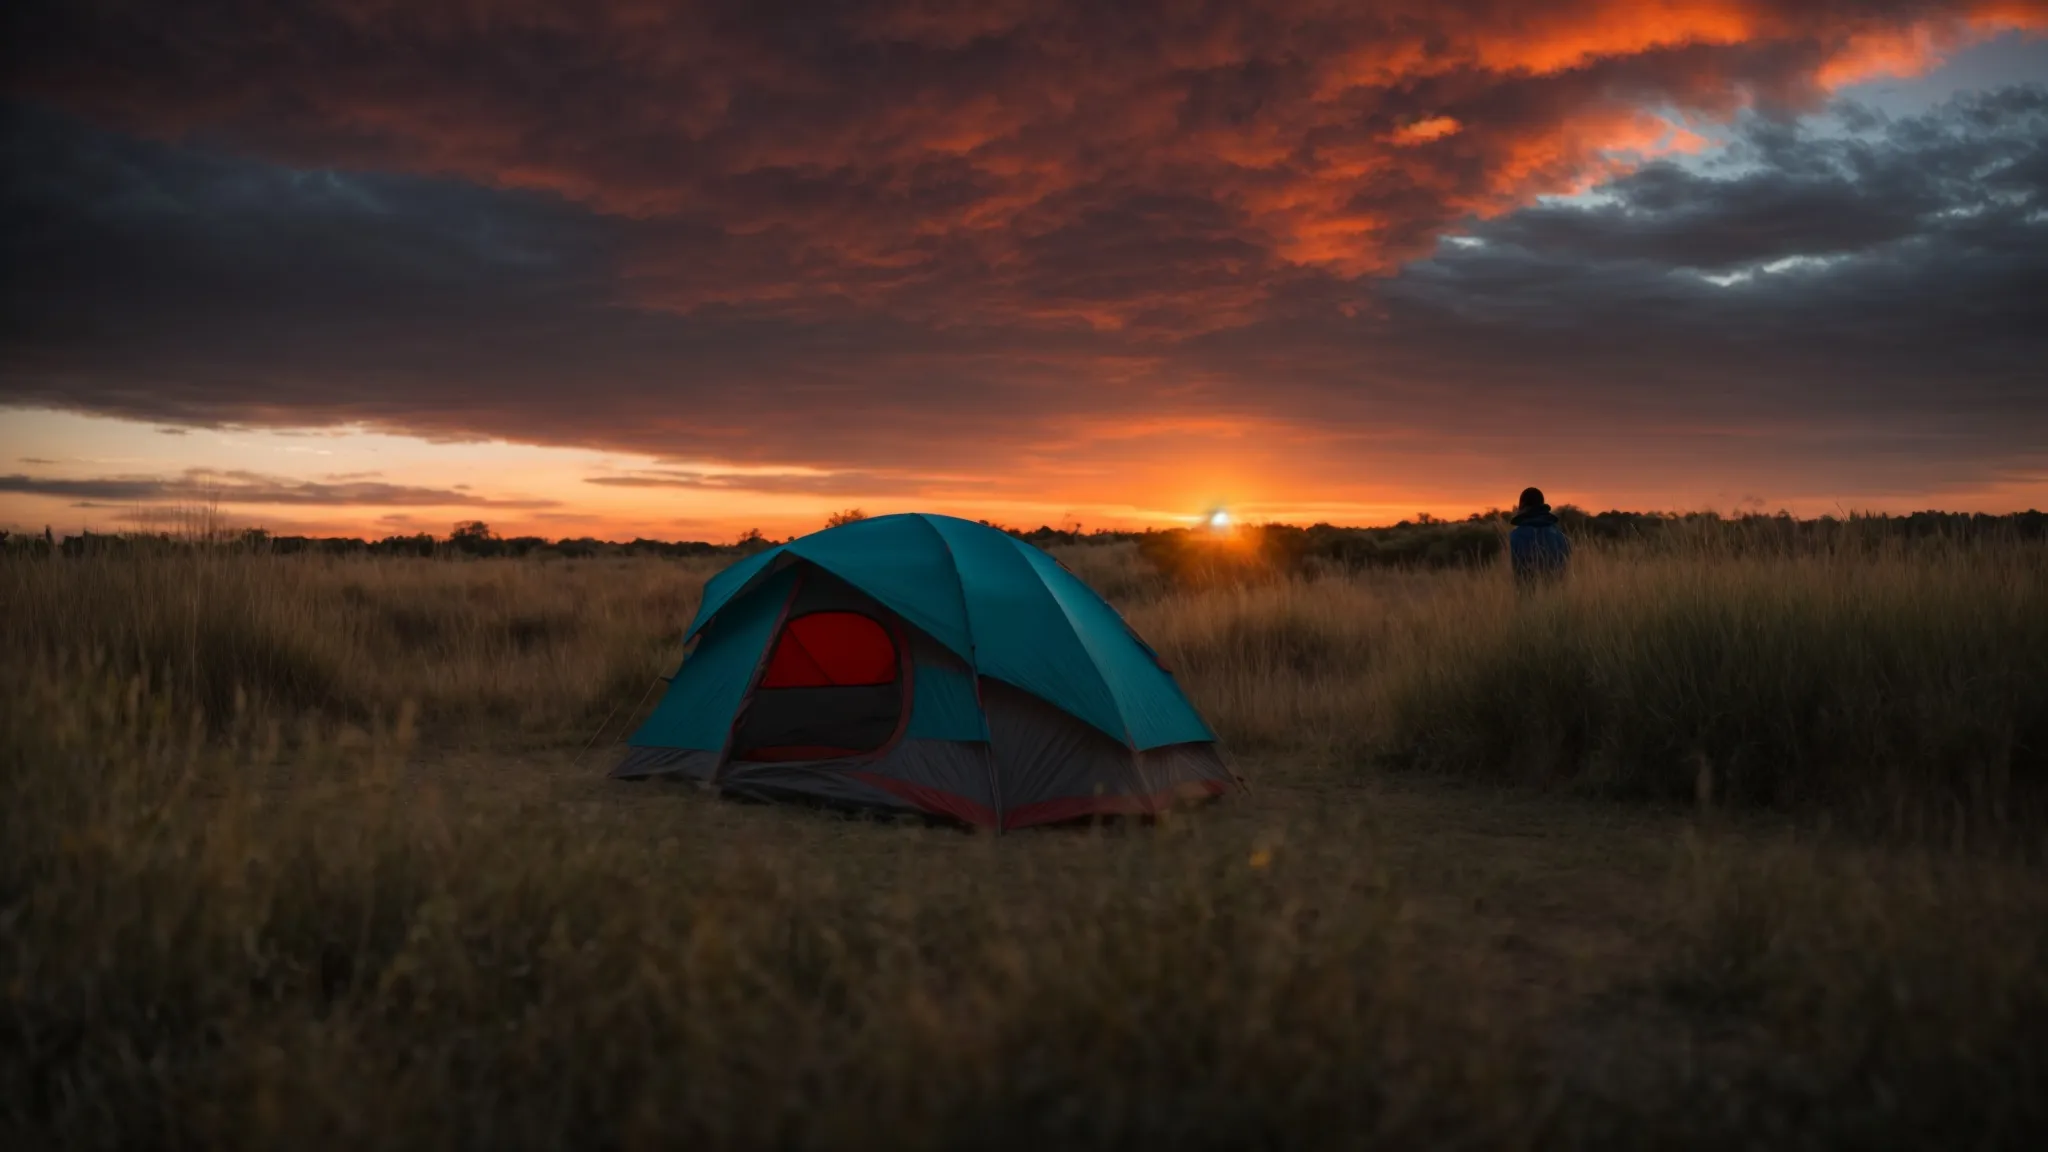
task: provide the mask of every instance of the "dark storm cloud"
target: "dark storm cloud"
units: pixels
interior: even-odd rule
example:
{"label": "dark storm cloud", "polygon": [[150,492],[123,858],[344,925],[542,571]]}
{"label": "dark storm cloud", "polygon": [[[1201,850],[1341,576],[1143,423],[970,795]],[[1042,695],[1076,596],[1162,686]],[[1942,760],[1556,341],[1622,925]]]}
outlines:
{"label": "dark storm cloud", "polygon": [[[1084,398],[1092,385],[1082,368],[1115,346],[1086,331],[1040,335],[947,331],[871,317],[807,322],[733,314],[687,317],[621,305],[606,257],[638,242],[634,224],[603,219],[550,198],[398,176],[298,171],[98,132],[51,113],[18,110],[0,122],[0,251],[7,255],[0,397],[189,423],[366,421],[444,436],[502,435],[553,442],[602,443],[666,455],[705,451],[740,457],[802,456],[829,440],[841,462],[895,450],[906,438],[939,440],[986,412],[1016,415]],[[758,435],[767,411],[787,428],[773,440]]]}
{"label": "dark storm cloud", "polygon": [[90,501],[96,506],[108,503],[208,502],[229,505],[353,506],[465,506],[519,509],[554,507],[554,501],[484,499],[457,491],[373,482],[326,483],[289,480],[246,471],[216,471],[192,469],[175,478],[137,476],[72,479],[34,477],[20,474],[0,475],[0,492]]}
{"label": "dark storm cloud", "polygon": [[[2044,440],[2040,389],[2025,367],[2040,358],[2039,94],[2022,91],[1895,123],[1849,111],[1847,140],[1797,130],[1790,114],[1820,108],[1827,87],[1959,36],[1971,16],[2038,22],[2037,3],[1580,0],[1542,7],[1496,0],[1339,5],[908,4],[464,5],[418,2],[137,5],[90,0],[10,9],[0,215],[7,265],[0,398],[181,422],[368,423],[422,432],[613,446],[681,458],[814,463],[841,477],[999,469],[1104,429],[1181,415],[1313,427],[1403,452],[1402,437],[1491,446],[1623,429],[1647,445],[1684,428],[1785,444],[1802,421],[1800,453],[1835,461],[1892,456],[1892,436],[1952,438],[1899,465],[1935,477],[2010,465]],[[1754,102],[1735,169],[1643,163],[1629,155],[1691,145],[1661,110],[1725,117]],[[1612,175],[1611,202],[1584,209],[1530,203]],[[1438,237],[1459,230],[1483,243],[1438,250]]]}
{"label": "dark storm cloud", "polygon": [[[153,306],[184,313],[178,324],[202,310],[241,319],[240,336],[261,347],[269,321],[300,323],[327,313],[337,325],[361,322],[415,332],[442,315],[457,320],[558,304],[580,291],[600,290],[602,226],[579,213],[561,211],[541,197],[508,195],[461,184],[373,174],[286,169],[201,150],[166,147],[87,130],[63,116],[16,106],[0,117],[0,159],[6,163],[0,205],[4,213],[8,337],[149,335]],[[79,298],[114,291],[122,308],[98,317]]]}
{"label": "dark storm cloud", "polygon": [[1934,115],[1889,123],[1855,103],[1838,106],[1837,117],[1854,135],[1825,137],[1791,123],[1754,120],[1720,167],[1748,168],[1733,177],[1662,162],[1614,182],[1607,190],[1612,202],[1595,207],[1535,206],[1481,227],[1474,235],[1502,248],[1590,263],[1639,260],[1661,267],[1722,271],[1793,256],[1824,257],[1871,252],[1916,237],[1968,247],[1993,234],[2016,230],[2024,238],[2026,219],[2048,181],[2048,102],[2039,88],[2019,88],[1965,99]]}
{"label": "dark storm cloud", "polygon": [[1938,368],[1941,387],[1917,389],[1929,404],[1978,399],[1986,417],[2040,416],[2048,391],[2015,385],[2036,378],[2048,298],[2048,88],[2020,88],[1970,98],[1854,136],[1827,136],[1779,123],[1751,123],[1722,176],[1661,164],[1611,184],[1603,203],[1534,208],[1471,229],[1471,243],[1453,243],[1391,284],[1390,299],[1417,312],[1458,315],[1508,336],[1544,332],[1593,337],[1597,346],[1732,369],[1744,362],[1764,371],[1788,359],[1831,360],[1838,370],[1806,388],[1818,399],[1848,400],[1896,384],[1904,394]]}

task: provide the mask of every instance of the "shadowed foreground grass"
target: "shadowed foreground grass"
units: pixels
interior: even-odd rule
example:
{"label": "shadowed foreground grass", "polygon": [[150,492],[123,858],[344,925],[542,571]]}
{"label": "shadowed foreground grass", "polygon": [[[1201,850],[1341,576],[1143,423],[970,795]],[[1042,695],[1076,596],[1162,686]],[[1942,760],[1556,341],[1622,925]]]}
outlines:
{"label": "shadowed foreground grass", "polygon": [[257,1148],[325,1134],[340,1143],[544,1146],[675,1136],[722,1145],[840,1144],[891,1134],[907,1143],[1033,1144],[1040,1137],[1107,1146],[1138,1137],[1232,1144],[1290,1130],[1462,1131],[1508,1139],[1529,1116],[1506,1038],[1444,1042],[1477,1027],[1455,999],[1414,993],[1418,972],[1396,898],[1371,856],[1336,838],[1255,860],[1257,845],[1181,822],[1139,838],[1082,834],[1024,842],[808,817],[758,839],[718,804],[675,803],[630,836],[573,812],[474,795],[459,807],[405,781],[403,733],[309,747],[281,768],[256,744],[205,745],[176,714],[115,681],[81,701],[73,683],[13,680],[44,720],[7,731],[6,888],[12,892],[6,1095],[11,1119],[109,1143],[168,1137]]}
{"label": "shadowed foreground grass", "polygon": [[[1126,608],[1262,782],[1256,794],[1149,828],[992,837],[721,803],[679,790],[608,784],[563,752],[661,667],[703,575],[664,565],[299,561],[251,556],[11,566],[0,705],[0,1132],[15,1146],[737,1147],[1522,1146],[2024,1146],[2048,1124],[2048,898],[2020,785],[2035,771],[2041,576],[2025,556],[1704,562],[1594,554],[1572,585],[1524,602],[1484,574],[1290,582],[1180,594],[1127,574]],[[1711,809],[1700,815],[1378,779],[1374,757],[1655,798],[1724,780],[1717,798],[1802,812],[1805,832]],[[2001,827],[2000,851],[1823,835],[1807,817],[1889,796],[1897,829]],[[1923,742],[1889,716],[1954,708]],[[1787,784],[1747,784],[1774,763]]]}
{"label": "shadowed foreground grass", "polygon": [[6,1005],[0,1076],[7,1127],[83,1144],[553,1147],[686,1141],[712,1146],[912,1146],[1343,1145],[1369,1137],[1404,1146],[1718,1141],[1747,1133],[1883,1144],[2012,1142],[2044,1119],[2048,899],[2038,876],[2014,864],[1702,835],[1676,838],[1646,947],[1595,976],[1607,991],[1588,1000],[1503,983],[1498,956],[1427,908],[1442,890],[1410,891],[1368,809],[1176,818],[1153,830],[989,838],[669,797],[622,812],[535,802],[516,788],[444,794],[410,767],[405,730],[307,744],[280,763],[258,732],[207,742],[188,717],[131,683],[10,675],[5,770]]}

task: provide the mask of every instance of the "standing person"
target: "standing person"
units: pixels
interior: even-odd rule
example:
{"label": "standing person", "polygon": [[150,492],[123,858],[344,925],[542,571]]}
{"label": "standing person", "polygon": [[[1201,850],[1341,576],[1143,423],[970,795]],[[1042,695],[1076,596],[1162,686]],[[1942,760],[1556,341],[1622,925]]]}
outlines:
{"label": "standing person", "polygon": [[1517,584],[1524,587],[1563,576],[1567,569],[1571,552],[1570,541],[1557,526],[1558,522],[1540,489],[1531,486],[1522,492],[1509,538],[1510,562]]}

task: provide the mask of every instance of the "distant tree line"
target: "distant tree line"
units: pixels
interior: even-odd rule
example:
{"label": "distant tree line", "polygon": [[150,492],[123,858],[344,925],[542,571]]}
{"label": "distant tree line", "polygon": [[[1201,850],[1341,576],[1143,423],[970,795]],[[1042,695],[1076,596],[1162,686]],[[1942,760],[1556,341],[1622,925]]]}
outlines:
{"label": "distant tree line", "polygon": [[[624,542],[584,537],[550,539],[537,536],[501,536],[484,521],[468,521],[455,525],[445,538],[424,532],[371,539],[274,534],[262,528],[197,532],[167,531],[83,532],[60,537],[47,527],[39,534],[0,532],[0,550],[65,556],[200,547],[275,554],[537,558],[657,557],[668,558],[753,554],[781,543],[753,528],[728,544],[694,540],[668,541],[638,537]],[[1139,539],[1145,533],[1099,531],[1085,535],[1078,527],[1058,529],[1047,526],[1026,530],[990,525],[1040,546]],[[867,518],[858,508],[831,514],[826,526],[837,526]]]}
{"label": "distant tree line", "polygon": [[[1021,529],[980,521],[1040,547],[1131,541],[1164,575],[1192,580],[1256,567],[1268,571],[1384,567],[1439,568],[1491,564],[1503,548],[1510,513],[1490,509],[1455,521],[1425,515],[1383,527],[1247,525],[1222,533],[1199,528],[1083,532],[1082,527]],[[1723,516],[1715,513],[1587,512],[1565,504],[1555,510],[1565,531],[1580,540],[1713,547],[1732,554],[1853,549],[1934,541],[2048,540],[2048,513],[2033,511],[1998,515],[1935,512],[1798,519],[1787,514]],[[445,539],[424,532],[373,539],[276,535],[259,528],[194,535],[163,532],[83,533],[59,537],[49,528],[38,534],[0,532],[0,551],[63,556],[201,547],[284,555],[301,554],[466,558],[739,557],[778,544],[755,529],[729,544],[637,538],[622,542],[587,537],[549,539],[537,536],[500,537],[482,520],[457,524]],[[834,525],[865,518],[854,508],[831,517]]]}
{"label": "distant tree line", "polygon": [[[1202,528],[1162,530],[1137,535],[1140,553],[1167,578],[1182,584],[1228,582],[1275,574],[1310,574],[1329,569],[1478,567],[1494,563],[1505,548],[1512,513],[1494,509],[1451,522],[1425,515],[1390,526],[1359,528],[1318,523],[1305,527],[1275,524],[1247,526],[1222,534]],[[1587,512],[1566,504],[1555,510],[1563,529],[1575,539],[1741,556],[1866,551],[1877,548],[1996,541],[2048,540],[2048,513],[2033,511],[2000,515],[1934,512],[1799,519],[1787,514]]]}

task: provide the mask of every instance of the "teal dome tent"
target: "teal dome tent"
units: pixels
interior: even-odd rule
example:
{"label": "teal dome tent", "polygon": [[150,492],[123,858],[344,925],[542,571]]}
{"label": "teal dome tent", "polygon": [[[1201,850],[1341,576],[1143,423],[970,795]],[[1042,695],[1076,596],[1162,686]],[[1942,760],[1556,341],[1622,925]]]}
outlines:
{"label": "teal dome tent", "polygon": [[1046,553],[995,528],[943,515],[905,514],[858,520],[797,539],[734,564],[710,580],[685,640],[696,641],[654,713],[632,738],[618,778],[677,777],[760,799],[812,799],[859,807],[946,816],[981,827],[1014,828],[1105,814],[1142,814],[1221,794],[1234,783],[1209,729],[1155,654],[1111,607]]}

